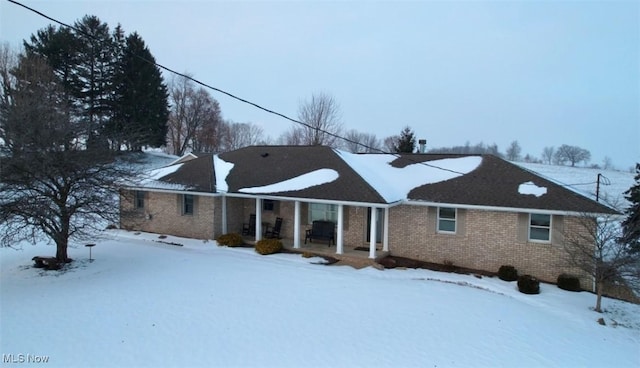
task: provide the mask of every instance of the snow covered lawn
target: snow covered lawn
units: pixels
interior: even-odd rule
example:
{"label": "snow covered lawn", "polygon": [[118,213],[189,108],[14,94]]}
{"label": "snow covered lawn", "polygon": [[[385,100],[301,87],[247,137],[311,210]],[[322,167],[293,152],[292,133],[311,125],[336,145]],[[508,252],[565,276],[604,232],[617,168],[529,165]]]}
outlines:
{"label": "snow covered lawn", "polygon": [[[154,234],[137,234],[116,230],[107,232],[110,238],[98,241],[92,252],[95,262],[88,262],[89,249],[81,245],[68,251],[75,261],[66,273],[31,268],[33,255],[54,255],[54,247],[23,245],[22,250],[0,249],[0,349],[5,363],[48,358],[48,366],[81,367],[238,366],[317,367],[370,366],[467,367],[523,366],[640,367],[640,306],[604,298],[605,314],[593,313],[594,295],[585,292],[571,293],[543,283],[540,295],[519,294],[515,284],[495,279],[418,270],[379,270],[372,268],[357,270],[347,266],[322,266],[320,258],[307,259],[291,254],[260,256],[251,249],[224,248],[209,242],[171,237],[160,239]],[[596,322],[601,316],[606,320],[606,327]]]}

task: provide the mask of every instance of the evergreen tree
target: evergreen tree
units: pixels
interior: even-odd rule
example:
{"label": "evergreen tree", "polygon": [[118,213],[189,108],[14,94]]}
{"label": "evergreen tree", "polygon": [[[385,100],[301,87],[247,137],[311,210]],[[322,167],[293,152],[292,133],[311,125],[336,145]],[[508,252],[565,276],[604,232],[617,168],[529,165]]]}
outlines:
{"label": "evergreen tree", "polygon": [[141,38],[136,34],[126,37],[119,24],[111,35],[107,25],[94,16],[87,16],[74,23],[75,30],[65,27],[49,26],[32,35],[29,42],[24,42],[26,54],[36,54],[46,59],[64,90],[65,97],[61,103],[75,128],[69,131],[77,141],[86,142],[88,148],[98,145],[102,148],[110,146],[112,150],[119,150],[122,145],[138,150],[145,145],[157,147],[164,144],[167,131],[168,104],[167,100],[168,94],[159,69],[153,64],[154,59]]}
{"label": "evergreen tree", "polygon": [[[73,131],[77,132],[82,130],[79,124],[79,105],[76,98],[78,94],[74,89],[78,84],[77,80],[78,76],[76,72],[78,40],[74,34],[67,28],[63,27],[59,28],[50,25],[30,37],[30,43],[24,40],[23,44],[25,49],[26,57],[30,58],[36,55],[47,61],[47,63],[56,77],[63,91],[63,97],[59,103],[61,109],[67,117],[68,123],[74,125]],[[68,137],[70,141],[76,137]]]}
{"label": "evergreen tree", "polygon": [[394,148],[395,152],[400,153],[413,153],[415,149],[416,141],[415,134],[411,128],[407,126],[402,131]]}
{"label": "evergreen tree", "polygon": [[111,116],[113,79],[115,70],[115,46],[107,24],[102,22],[95,16],[87,16],[75,23],[76,35],[78,41],[76,70],[77,76],[76,84],[73,89],[80,104],[81,118],[84,124],[84,136],[87,140],[87,146],[98,145],[106,146],[106,138],[103,134],[105,129],[105,125]]}
{"label": "evergreen tree", "polygon": [[124,46],[115,77],[115,104],[114,115],[108,131],[113,135],[112,139],[126,145],[129,150],[139,150],[144,146],[160,147],[165,144],[169,111],[167,86],[164,84],[160,69],[154,65],[155,60],[142,39],[136,32],[127,37]]}
{"label": "evergreen tree", "polygon": [[636,166],[635,185],[625,192],[625,197],[631,204],[630,206],[626,211],[627,218],[622,222],[623,231],[622,240],[626,245],[627,243],[633,253],[640,253],[640,162]]}

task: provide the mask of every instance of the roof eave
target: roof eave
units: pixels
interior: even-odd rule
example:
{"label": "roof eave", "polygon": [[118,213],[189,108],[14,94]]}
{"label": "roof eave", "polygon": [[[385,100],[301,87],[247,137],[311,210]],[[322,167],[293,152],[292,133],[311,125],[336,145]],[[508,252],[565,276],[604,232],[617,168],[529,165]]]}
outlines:
{"label": "roof eave", "polygon": [[520,212],[542,214],[562,215],[569,216],[600,216],[605,215],[617,217],[623,217],[623,215],[616,211],[616,213],[594,212],[585,212],[561,210],[542,209],[513,207],[507,207],[480,205],[449,203],[425,201],[419,201],[407,199],[402,203],[409,205],[439,207],[448,207],[479,210],[505,212]]}

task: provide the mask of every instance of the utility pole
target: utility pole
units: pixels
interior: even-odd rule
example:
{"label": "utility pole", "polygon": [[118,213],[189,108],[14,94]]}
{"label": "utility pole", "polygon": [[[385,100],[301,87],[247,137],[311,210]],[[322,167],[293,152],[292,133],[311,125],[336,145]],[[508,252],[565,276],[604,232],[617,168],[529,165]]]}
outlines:
{"label": "utility pole", "polygon": [[599,196],[601,181],[602,183],[602,185],[610,185],[610,180],[606,177],[600,173],[598,173],[597,176],[597,180],[596,185],[597,183],[596,190],[596,201],[599,202]]}

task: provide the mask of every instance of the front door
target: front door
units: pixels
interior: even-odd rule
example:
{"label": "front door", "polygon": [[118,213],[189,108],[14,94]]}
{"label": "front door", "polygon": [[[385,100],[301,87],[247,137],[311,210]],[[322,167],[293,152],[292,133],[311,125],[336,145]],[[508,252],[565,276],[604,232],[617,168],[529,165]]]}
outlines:
{"label": "front door", "polygon": [[[381,208],[377,208],[376,219],[376,240],[375,238],[376,243],[381,243],[382,239],[384,218],[384,210]],[[369,206],[367,213],[367,215],[366,241],[370,243],[371,225],[371,209]]]}

